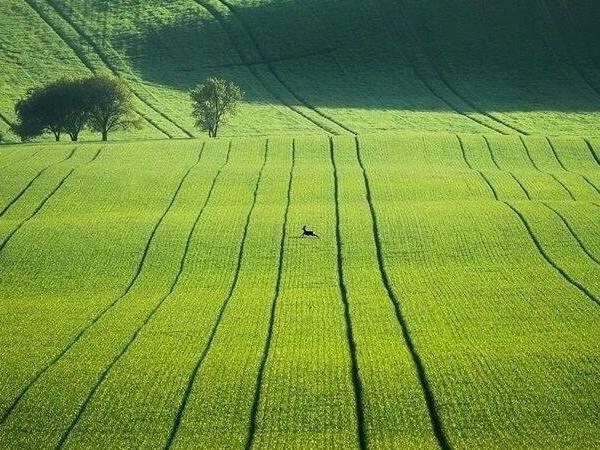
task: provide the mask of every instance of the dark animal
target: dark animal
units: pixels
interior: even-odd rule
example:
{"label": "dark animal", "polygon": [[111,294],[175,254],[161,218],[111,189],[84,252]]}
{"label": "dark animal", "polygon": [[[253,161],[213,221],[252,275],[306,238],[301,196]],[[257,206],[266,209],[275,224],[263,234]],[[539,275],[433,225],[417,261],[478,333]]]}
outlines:
{"label": "dark animal", "polygon": [[302,228],[303,230],[302,237],[315,237],[319,239],[321,238],[313,231],[308,229],[307,228],[305,224]]}

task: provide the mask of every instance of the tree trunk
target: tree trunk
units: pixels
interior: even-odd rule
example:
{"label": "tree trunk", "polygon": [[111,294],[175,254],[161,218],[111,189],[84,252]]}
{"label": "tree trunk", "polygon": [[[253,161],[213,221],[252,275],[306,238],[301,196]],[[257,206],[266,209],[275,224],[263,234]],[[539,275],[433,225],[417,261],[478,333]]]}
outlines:
{"label": "tree trunk", "polygon": [[71,141],[76,142],[78,141],[78,134],[72,134],[70,135]]}
{"label": "tree trunk", "polygon": [[102,141],[107,141],[108,139],[108,132],[107,130],[103,130],[102,133]]}
{"label": "tree trunk", "polygon": [[54,132],[55,140],[57,142],[61,141],[60,140],[60,133],[58,133]]}

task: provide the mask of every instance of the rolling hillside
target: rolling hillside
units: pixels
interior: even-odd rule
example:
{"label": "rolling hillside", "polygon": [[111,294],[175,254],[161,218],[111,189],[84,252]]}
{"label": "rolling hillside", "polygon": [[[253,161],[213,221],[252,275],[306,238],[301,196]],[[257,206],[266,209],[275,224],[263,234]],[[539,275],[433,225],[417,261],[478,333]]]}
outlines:
{"label": "rolling hillside", "polygon": [[[0,0],[0,130],[5,134],[14,118],[13,104],[33,87],[65,75],[115,74],[129,81],[143,129],[111,134],[113,142],[103,143],[87,131],[79,143],[0,144],[0,449],[432,449],[596,449],[600,442],[600,104],[600,2],[582,0]],[[205,138],[191,120],[188,90],[213,75],[238,82],[247,96],[219,139]],[[316,231],[320,238],[301,237],[303,224]]]}
{"label": "rolling hillside", "polygon": [[597,135],[600,128],[600,61],[599,4],[588,0],[461,0],[454,2],[411,0],[307,0],[302,2],[289,0],[176,0],[167,2],[155,0],[4,0],[0,5],[0,114],[5,123],[12,120],[12,104],[31,87],[64,74],[83,75],[92,72],[112,72],[129,79],[137,97],[137,111],[146,119],[144,131],[120,137],[148,138],[185,137],[198,134],[190,120],[187,89],[212,74],[238,81],[248,95],[240,115],[224,130],[227,135],[341,134],[386,131],[407,131],[561,135]]}
{"label": "rolling hillside", "polygon": [[[13,146],[0,151],[0,268],[0,448],[362,448],[593,448],[600,438],[597,419],[600,408],[600,233],[600,140],[508,136],[375,134],[354,138],[350,136],[129,143]],[[316,228],[321,239],[298,238],[302,224]]]}

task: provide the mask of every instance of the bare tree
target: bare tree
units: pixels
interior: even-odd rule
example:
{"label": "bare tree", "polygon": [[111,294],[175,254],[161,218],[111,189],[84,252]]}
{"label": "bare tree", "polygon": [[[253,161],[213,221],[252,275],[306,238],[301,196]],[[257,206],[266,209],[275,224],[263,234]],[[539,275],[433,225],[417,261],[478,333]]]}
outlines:
{"label": "bare tree", "polygon": [[193,105],[193,115],[196,120],[196,124],[202,131],[207,131],[210,137],[216,137],[220,126],[224,124],[227,115],[235,115],[238,103],[243,97],[243,92],[235,83],[217,78],[209,78],[204,82],[196,86],[190,93]]}

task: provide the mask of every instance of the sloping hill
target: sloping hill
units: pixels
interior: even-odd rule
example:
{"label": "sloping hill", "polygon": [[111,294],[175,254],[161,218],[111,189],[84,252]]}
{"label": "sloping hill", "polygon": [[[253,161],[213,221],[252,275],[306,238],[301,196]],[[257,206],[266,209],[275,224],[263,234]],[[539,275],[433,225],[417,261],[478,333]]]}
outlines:
{"label": "sloping hill", "polygon": [[[4,146],[0,156],[0,449],[68,448],[290,449],[588,449],[599,443],[600,385],[600,139],[432,134],[377,133],[372,135],[257,138]],[[299,239],[299,231],[307,221],[322,239]]]}
{"label": "sloping hill", "polygon": [[146,120],[146,130],[139,137],[186,137],[197,134],[189,117],[187,89],[211,74],[237,80],[248,94],[240,115],[224,132],[231,134],[349,133],[381,130],[521,133],[526,134],[595,134],[600,127],[600,51],[595,44],[600,38],[600,5],[592,0],[460,0],[455,2],[411,0],[293,0],[178,0],[166,2],[157,0],[4,0],[0,5],[0,111],[5,122],[12,120],[12,105],[29,87],[64,74],[112,72],[129,79],[137,97],[137,110]]}

